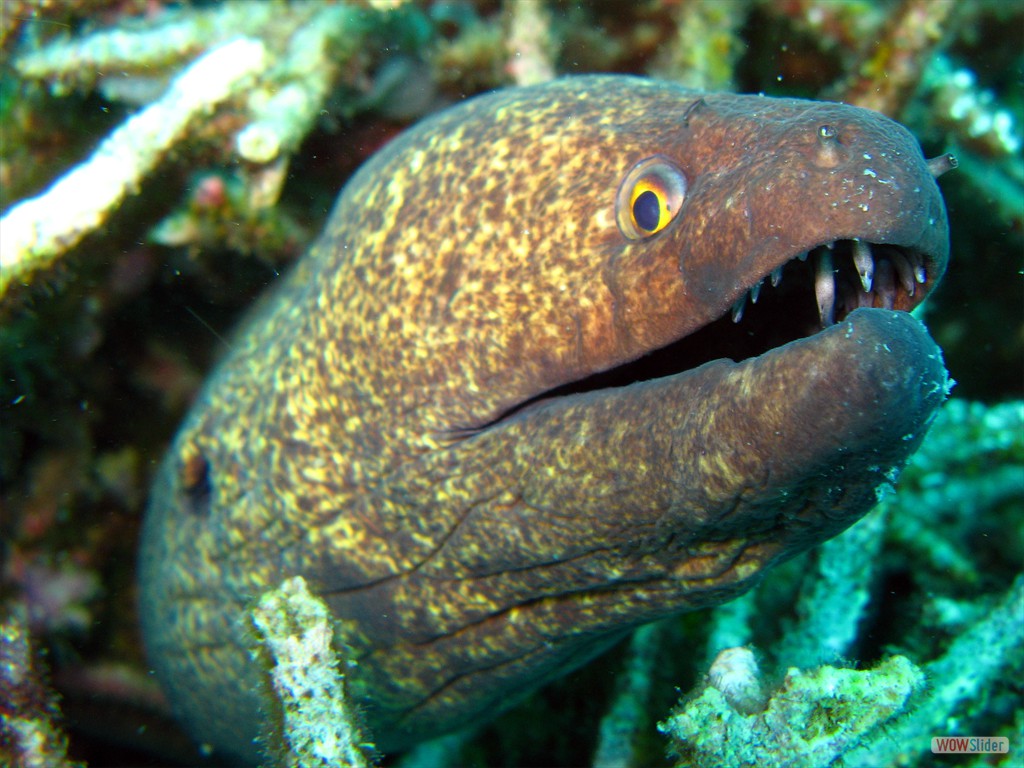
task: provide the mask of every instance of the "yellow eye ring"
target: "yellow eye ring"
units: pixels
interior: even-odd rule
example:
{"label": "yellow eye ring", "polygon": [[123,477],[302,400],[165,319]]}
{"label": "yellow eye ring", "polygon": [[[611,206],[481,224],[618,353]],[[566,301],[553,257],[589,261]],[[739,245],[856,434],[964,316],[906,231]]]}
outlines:
{"label": "yellow eye ring", "polygon": [[616,202],[616,217],[620,230],[625,237],[632,240],[644,239],[660,232],[673,221],[681,208],[685,196],[687,184],[685,175],[672,161],[661,155],[655,155],[639,162],[627,173],[619,187]]}

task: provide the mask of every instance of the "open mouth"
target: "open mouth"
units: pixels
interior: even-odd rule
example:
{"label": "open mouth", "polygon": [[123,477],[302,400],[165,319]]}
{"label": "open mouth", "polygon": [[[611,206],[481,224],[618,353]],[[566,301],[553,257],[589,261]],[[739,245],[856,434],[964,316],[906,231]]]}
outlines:
{"label": "open mouth", "polygon": [[909,310],[918,304],[927,291],[928,274],[924,254],[910,248],[848,239],[827,243],[797,255],[762,278],[739,297],[730,310],[721,317],[689,335],[633,361],[546,392],[529,402],[613,387],[617,387],[685,372],[713,360],[726,358],[739,362],[815,333],[844,319],[851,311],[863,307]]}

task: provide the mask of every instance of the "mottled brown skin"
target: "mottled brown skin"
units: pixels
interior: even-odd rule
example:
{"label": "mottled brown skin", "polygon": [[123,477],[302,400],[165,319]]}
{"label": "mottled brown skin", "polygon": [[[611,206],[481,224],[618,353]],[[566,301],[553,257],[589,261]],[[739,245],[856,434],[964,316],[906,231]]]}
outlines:
{"label": "mottled brown skin", "polygon": [[[141,557],[141,612],[149,655],[175,707],[198,739],[250,761],[270,707],[265,672],[251,660],[245,605],[289,575],[302,574],[329,602],[355,665],[349,677],[380,748],[390,751],[482,718],[595,654],[641,622],[734,598],[767,568],[844,529],[875,503],[876,493],[916,446],[946,387],[941,355],[920,325],[902,311],[860,309],[830,329],[738,364],[727,360],[624,387],[540,398],[551,389],[633,360],[720,318],[743,291],[803,250],[843,237],[898,244],[922,253],[929,277],[912,298],[898,291],[896,310],[917,304],[943,273],[948,249],[945,208],[915,141],[902,127],[876,114],[834,104],[695,92],[626,77],[587,77],[479,97],[423,122],[386,147],[349,182],[322,236],[291,276],[258,307],[188,417],[163,464],[148,513]],[[621,179],[636,162],[657,153],[673,159],[690,180],[685,205],[669,227],[646,240],[628,241],[616,225],[615,200]],[[823,151],[821,125],[833,126],[839,139]]]}

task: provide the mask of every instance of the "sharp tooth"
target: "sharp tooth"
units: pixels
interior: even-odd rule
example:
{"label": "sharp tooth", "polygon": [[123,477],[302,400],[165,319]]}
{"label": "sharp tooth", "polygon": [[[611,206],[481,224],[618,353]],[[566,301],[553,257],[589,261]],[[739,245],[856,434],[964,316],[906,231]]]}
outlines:
{"label": "sharp tooth", "polygon": [[746,302],[747,292],[744,292],[734,303],[732,307],[732,321],[735,323],[739,323],[742,318]]}
{"label": "sharp tooth", "polygon": [[913,296],[915,291],[916,284],[915,279],[911,265],[903,254],[896,252],[889,253],[889,258],[892,262],[901,285],[909,296]]}
{"label": "sharp tooth", "polygon": [[763,284],[763,279],[752,287],[749,292],[750,294],[750,298],[752,303],[756,304],[758,300],[761,288]]}
{"label": "sharp tooth", "polygon": [[921,254],[911,251],[905,255],[909,262],[916,282],[923,285],[927,279],[927,275]]}
{"label": "sharp tooth", "polygon": [[863,288],[864,292],[871,292],[874,272],[874,261],[871,250],[870,245],[858,239],[853,239],[853,263],[860,277],[860,281]]}
{"label": "sharp tooth", "polygon": [[781,281],[783,268],[780,266],[773,270],[772,271],[770,277],[772,287],[776,287]]}
{"label": "sharp tooth", "polygon": [[817,255],[815,270],[815,294],[822,326],[827,327],[834,323],[835,289],[832,254],[830,250],[822,250]]}

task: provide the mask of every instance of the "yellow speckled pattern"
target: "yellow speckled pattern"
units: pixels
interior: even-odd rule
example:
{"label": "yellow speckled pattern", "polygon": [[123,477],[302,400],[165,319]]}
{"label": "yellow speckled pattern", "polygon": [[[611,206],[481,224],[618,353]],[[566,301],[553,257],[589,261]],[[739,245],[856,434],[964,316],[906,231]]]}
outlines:
{"label": "yellow speckled pattern", "polygon": [[[485,717],[601,650],[641,622],[735,597],[767,567],[843,529],[874,504],[876,487],[916,446],[945,386],[941,357],[923,329],[903,311],[859,310],[829,330],[738,364],[727,361],[629,386],[547,397],[541,395],[664,346],[719,318],[746,289],[795,255],[823,242],[855,237],[914,248],[927,257],[928,283],[895,307],[908,310],[942,275],[948,248],[944,205],[913,138],[880,115],[833,104],[693,92],[648,80],[607,76],[569,79],[473,99],[420,123],[385,148],[349,181],[322,236],[289,277],[253,311],[173,442],[154,488],[141,551],[141,615],[150,658],[177,712],[199,740],[254,762],[268,694],[265,673],[251,659],[245,608],[265,589],[298,574],[328,600],[355,664],[349,676],[379,746],[388,751]],[[687,193],[677,217],[651,238],[629,240],[618,229],[615,204],[620,182],[638,161],[663,154],[686,175]],[[827,123],[840,137],[824,165],[816,132]]]}

